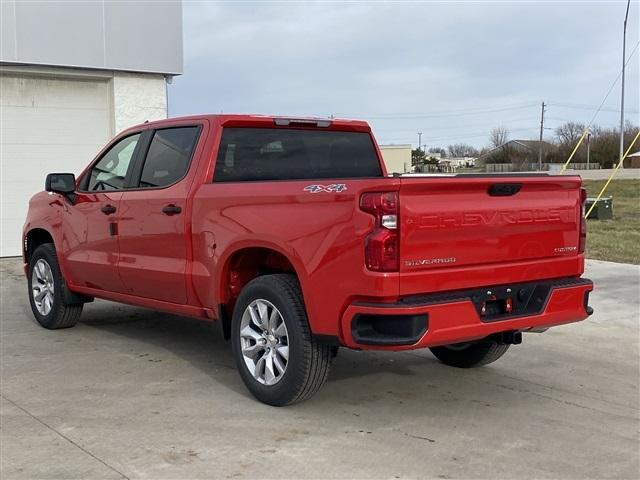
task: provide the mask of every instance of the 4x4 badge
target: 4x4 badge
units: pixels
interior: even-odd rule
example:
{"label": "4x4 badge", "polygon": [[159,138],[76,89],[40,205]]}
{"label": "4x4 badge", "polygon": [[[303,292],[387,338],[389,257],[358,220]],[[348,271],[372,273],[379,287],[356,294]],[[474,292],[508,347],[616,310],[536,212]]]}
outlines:
{"label": "4x4 badge", "polygon": [[312,193],[318,193],[322,192],[331,193],[342,192],[346,190],[347,188],[346,184],[337,184],[323,185],[316,184],[312,185],[309,185],[304,188],[305,191]]}

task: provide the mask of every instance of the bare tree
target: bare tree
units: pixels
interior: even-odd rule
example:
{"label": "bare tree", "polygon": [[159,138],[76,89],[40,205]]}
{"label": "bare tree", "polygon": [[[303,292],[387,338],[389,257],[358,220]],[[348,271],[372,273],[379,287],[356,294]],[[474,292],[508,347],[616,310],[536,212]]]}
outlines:
{"label": "bare tree", "polygon": [[491,146],[495,148],[499,147],[503,145],[508,141],[509,133],[508,129],[503,126],[499,126],[501,127],[496,127],[491,130],[490,135],[490,142]]}
{"label": "bare tree", "polygon": [[478,155],[478,151],[472,146],[467,144],[462,143],[453,144],[448,146],[449,157],[474,157]]}
{"label": "bare tree", "polygon": [[443,158],[446,157],[447,153],[446,149],[441,147],[433,147],[429,148],[428,152],[434,154],[440,154],[442,159]]}
{"label": "bare tree", "polygon": [[558,140],[560,144],[565,145],[575,145],[584,131],[585,125],[580,123],[574,122],[568,122],[556,128],[555,133]]}

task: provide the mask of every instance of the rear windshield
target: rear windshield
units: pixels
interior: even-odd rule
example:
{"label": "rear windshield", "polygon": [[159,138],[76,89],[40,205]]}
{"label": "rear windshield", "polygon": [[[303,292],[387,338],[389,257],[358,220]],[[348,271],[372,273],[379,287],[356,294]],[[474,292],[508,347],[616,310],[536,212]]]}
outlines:
{"label": "rear windshield", "polygon": [[377,155],[369,133],[272,128],[224,128],[214,175],[214,182],[221,182],[306,179],[321,179],[367,177],[381,177],[382,173]]}

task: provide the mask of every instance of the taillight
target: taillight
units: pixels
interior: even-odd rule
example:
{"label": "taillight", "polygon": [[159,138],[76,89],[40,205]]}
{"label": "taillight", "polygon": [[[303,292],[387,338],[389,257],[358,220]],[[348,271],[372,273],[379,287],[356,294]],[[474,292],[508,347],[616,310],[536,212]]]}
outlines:
{"label": "taillight", "polygon": [[360,199],[360,209],[376,217],[373,231],[365,238],[365,262],[368,270],[385,272],[398,271],[399,265],[398,198],[398,192],[372,192],[363,194]]}
{"label": "taillight", "polygon": [[587,228],[587,224],[585,216],[586,210],[587,192],[585,188],[581,188],[580,191],[581,211],[580,212],[580,232],[578,253],[584,253],[586,245]]}

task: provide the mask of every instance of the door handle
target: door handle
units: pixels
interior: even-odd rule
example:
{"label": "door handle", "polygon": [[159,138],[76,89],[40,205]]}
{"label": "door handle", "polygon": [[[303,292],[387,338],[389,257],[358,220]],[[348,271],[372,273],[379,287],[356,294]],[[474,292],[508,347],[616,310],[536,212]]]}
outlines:
{"label": "door handle", "polygon": [[490,196],[510,196],[514,195],[520,191],[522,184],[518,183],[497,183],[491,185],[488,191]]}
{"label": "door handle", "polygon": [[101,208],[102,213],[106,214],[104,215],[109,215],[115,213],[117,208],[112,205],[106,205]]}
{"label": "door handle", "polygon": [[170,204],[165,206],[162,210],[163,213],[170,216],[181,213],[181,207],[173,204]]}

